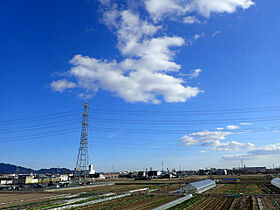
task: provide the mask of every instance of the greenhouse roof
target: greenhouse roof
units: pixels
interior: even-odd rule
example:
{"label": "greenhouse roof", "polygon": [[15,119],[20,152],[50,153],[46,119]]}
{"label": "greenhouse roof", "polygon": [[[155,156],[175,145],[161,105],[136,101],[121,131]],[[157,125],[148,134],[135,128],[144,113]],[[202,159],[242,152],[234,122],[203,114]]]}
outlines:
{"label": "greenhouse roof", "polygon": [[215,184],[215,183],[214,181],[210,179],[206,179],[206,180],[197,181],[197,182],[190,183],[188,184],[196,188],[197,189],[203,188],[203,187]]}

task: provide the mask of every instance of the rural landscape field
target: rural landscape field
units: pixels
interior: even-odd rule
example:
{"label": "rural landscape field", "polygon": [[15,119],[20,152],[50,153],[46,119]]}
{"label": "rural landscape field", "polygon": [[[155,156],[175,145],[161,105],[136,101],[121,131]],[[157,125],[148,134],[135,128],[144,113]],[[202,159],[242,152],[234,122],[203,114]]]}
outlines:
{"label": "rural landscape field", "polygon": [[[207,176],[191,176],[189,177],[170,180],[166,179],[160,180],[121,180],[107,183],[105,182],[99,185],[93,185],[71,188],[63,188],[59,189],[24,192],[8,192],[2,191],[0,194],[0,209],[54,209],[58,208],[73,209],[96,209],[100,210],[107,209],[152,209],[180,198],[185,195],[178,190],[184,185],[193,181],[207,178]],[[265,210],[279,209],[280,199],[280,190],[276,187],[270,184],[270,175],[243,175],[239,177],[240,182],[236,183],[227,183],[226,176],[210,176],[216,179],[218,184],[213,188],[201,193],[194,194],[193,197],[177,205],[170,208],[175,210],[184,209],[196,210],[207,209],[227,210],[242,209],[255,210],[260,209],[261,204]]]}

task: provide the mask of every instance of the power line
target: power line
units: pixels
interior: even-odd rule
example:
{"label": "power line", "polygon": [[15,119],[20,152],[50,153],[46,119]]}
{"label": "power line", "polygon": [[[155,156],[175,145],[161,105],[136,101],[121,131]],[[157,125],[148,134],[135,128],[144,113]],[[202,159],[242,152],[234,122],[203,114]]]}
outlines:
{"label": "power line", "polygon": [[[68,125],[74,125],[74,124],[78,125],[78,121],[76,120],[71,120],[73,121],[64,122],[54,123],[50,123],[38,125],[32,126],[28,126],[17,128],[13,128],[5,129],[3,130],[8,132],[2,132],[1,130],[1,134],[11,134],[11,130],[12,132],[13,133],[17,133],[29,131],[34,131],[34,128],[36,128],[36,131],[39,130],[45,129],[52,128],[60,127]],[[43,127],[40,126],[44,125],[43,126]],[[52,126],[49,126],[50,125]]]}
{"label": "power line", "polygon": [[[155,111],[147,110],[116,110],[96,109],[92,112],[96,114],[119,114],[128,113],[126,114],[132,113],[141,115],[145,114],[145,113],[149,115],[154,114],[165,114],[169,115],[176,114],[180,114],[180,115],[184,113],[188,114],[195,113],[200,114],[198,113],[205,114],[233,114],[244,113],[257,112],[276,111],[280,111],[280,106],[271,106],[269,107],[245,108],[229,109],[204,110],[178,110],[174,111],[174,110],[163,111],[153,110]],[[36,121],[44,120],[53,119],[61,117],[65,117],[65,115],[67,115],[72,116],[69,114],[76,113],[80,113],[82,109],[77,109],[75,110],[71,110],[63,112],[56,113],[43,115],[33,116],[35,117],[20,118],[9,120],[2,120],[1,119],[0,124],[5,123],[13,122],[14,123],[19,123],[23,122],[25,123],[31,121]]]}
{"label": "power line", "polygon": [[47,120],[60,118],[64,118],[68,116],[73,116],[68,114],[67,115],[65,114],[66,115],[52,116],[54,117],[38,118],[39,119],[35,118],[36,119],[31,118],[28,120],[22,120],[18,121],[14,120],[16,121],[12,120],[3,121],[2,120],[0,124],[3,125],[10,125],[11,123],[14,124],[18,124],[25,123],[23,124],[29,123],[38,122]]}
{"label": "power line", "polygon": [[124,110],[104,109],[96,109],[93,111],[91,112],[96,113],[105,113],[103,112],[110,113],[137,113],[141,114],[145,113],[152,114],[156,113],[161,114],[169,114],[173,113],[177,114],[188,113],[188,114],[193,113],[203,113],[207,114],[211,113],[216,114],[220,112],[223,112],[227,114],[241,113],[256,112],[274,111],[278,111],[280,110],[280,106],[271,106],[269,107],[264,107],[250,108],[246,108],[226,109],[206,110],[178,110],[174,111],[174,110],[163,111],[153,110],[155,111],[147,110]]}
{"label": "power line", "polygon": [[21,139],[21,140],[37,138],[53,136],[63,134],[69,134],[74,132],[78,132],[75,130],[79,128],[72,128],[70,129],[66,129],[58,131],[50,132],[51,131],[47,132],[38,134],[34,134],[23,136],[16,136],[10,137],[0,138],[0,140],[9,140],[7,141],[0,141],[1,142],[9,142],[10,139]]}
{"label": "power line", "polygon": [[[171,129],[173,130],[167,129],[141,129],[126,129],[110,128],[102,127],[104,128],[96,127],[91,127],[95,130],[99,130],[99,131],[103,130],[104,131],[121,132],[141,133],[153,133],[157,134],[157,133],[182,132],[198,132],[203,131],[202,129],[198,130],[179,129]],[[274,126],[276,127],[265,128],[261,128],[243,129],[237,129],[233,131],[236,131],[240,132],[257,131],[265,131],[279,129],[280,127],[280,126]],[[205,130],[207,130],[206,128]],[[230,131],[232,131],[231,129]]]}
{"label": "power line", "polygon": [[265,117],[243,118],[236,118],[232,119],[232,118],[225,119],[205,120],[188,120],[190,121],[182,120],[168,120],[170,121],[162,120],[153,120],[149,119],[143,120],[136,119],[128,120],[119,119],[107,118],[94,118],[95,123],[97,121],[115,123],[149,123],[160,124],[164,123],[181,124],[186,124],[205,123],[209,124],[214,123],[214,124],[221,123],[230,123],[249,122],[269,121],[275,121],[280,120],[280,116],[267,116]]}
{"label": "power line", "polygon": [[[164,120],[142,119],[125,119],[103,118],[96,118],[96,116],[93,120],[93,124],[99,123],[120,124],[131,124],[129,125],[136,124],[157,124],[161,125],[168,124],[168,125],[173,124],[215,124],[215,125],[224,123],[228,123],[253,122],[270,122],[278,121],[280,120],[280,116],[265,116],[263,117],[243,118],[213,119],[215,120],[210,119],[192,120]],[[62,121],[64,122],[49,122],[26,126],[26,125],[27,124],[22,122],[25,126],[21,127],[11,128],[3,128],[3,125],[1,130],[5,132],[5,131],[9,131],[13,130],[16,132],[30,130],[34,130],[31,128],[36,128],[37,130],[45,128],[50,128],[55,126],[53,125],[61,126],[78,123],[81,119],[71,119],[66,122]],[[62,119],[65,120],[64,116]]]}
{"label": "power line", "polygon": [[78,109],[75,109],[77,110],[73,110],[62,112],[56,113],[44,115],[42,115],[31,117],[25,118],[21,118],[10,120],[4,120],[0,121],[0,123],[5,122],[11,122],[20,121],[24,121],[32,119],[38,119],[52,116],[63,115],[73,113],[80,111],[82,110]]}
{"label": "power line", "polygon": [[[174,130],[164,130],[166,129],[158,130],[154,130],[126,129],[121,129],[109,128],[91,127],[93,128],[89,130],[99,131],[102,132],[102,131],[107,132],[120,132],[133,133],[154,134],[172,133],[193,132],[198,132],[202,130],[188,130],[184,129],[178,130],[180,129]],[[19,136],[0,138],[0,140],[5,140],[0,142],[9,142],[14,139],[21,140],[40,138],[65,134],[75,133],[78,128],[69,128],[71,129],[66,129],[58,131],[54,131],[52,132],[50,131],[46,133],[34,134],[23,136]],[[258,132],[265,131],[269,131],[277,129],[280,129],[280,126],[276,126],[274,127],[266,128],[244,129],[239,129],[238,132],[247,132],[251,131]]]}

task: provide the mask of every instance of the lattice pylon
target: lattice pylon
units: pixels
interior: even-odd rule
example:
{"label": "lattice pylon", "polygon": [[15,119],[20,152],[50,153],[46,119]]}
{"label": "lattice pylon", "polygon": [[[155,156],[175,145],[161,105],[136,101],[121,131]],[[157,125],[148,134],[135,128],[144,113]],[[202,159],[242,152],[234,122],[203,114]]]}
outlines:
{"label": "lattice pylon", "polygon": [[89,169],[89,165],[88,146],[88,116],[89,106],[87,102],[85,102],[83,106],[84,109],[83,114],[82,127],[81,134],[80,145],[78,153],[78,156],[76,164],[76,170],[75,168],[76,173],[80,174],[81,175],[86,175]]}

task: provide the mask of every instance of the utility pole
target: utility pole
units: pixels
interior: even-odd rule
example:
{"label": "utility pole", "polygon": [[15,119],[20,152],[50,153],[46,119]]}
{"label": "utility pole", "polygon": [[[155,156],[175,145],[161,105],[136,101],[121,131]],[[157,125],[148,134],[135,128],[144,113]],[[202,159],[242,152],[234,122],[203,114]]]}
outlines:
{"label": "utility pole", "polygon": [[19,168],[20,167],[16,166],[16,175],[19,175]]}
{"label": "utility pole", "polygon": [[83,175],[86,176],[87,172],[89,169],[88,165],[89,166],[88,147],[88,116],[89,106],[87,102],[84,102],[83,109],[84,107],[83,113],[82,128],[81,133],[80,146],[78,152],[78,157],[77,159],[75,173],[79,176]]}

